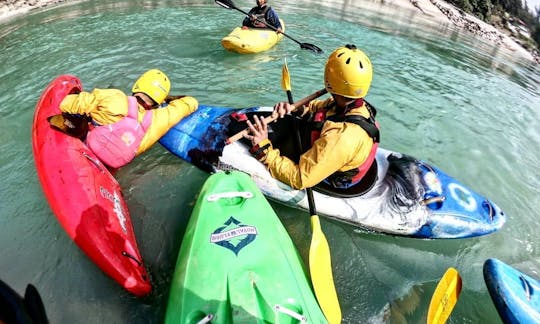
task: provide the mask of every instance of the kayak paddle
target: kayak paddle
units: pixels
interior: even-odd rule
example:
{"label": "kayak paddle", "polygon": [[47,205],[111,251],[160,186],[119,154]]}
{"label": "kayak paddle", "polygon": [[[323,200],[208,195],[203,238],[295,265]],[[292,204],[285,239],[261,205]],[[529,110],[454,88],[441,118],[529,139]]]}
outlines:
{"label": "kayak paddle", "polygon": [[[295,109],[302,106],[306,104],[312,100],[317,98],[327,93],[327,91],[324,87],[323,89],[319,90],[308,96],[301,99],[295,103],[294,104],[294,109]],[[226,144],[230,144],[240,139],[245,135],[249,133],[249,128],[245,128],[245,129],[228,138],[226,141]],[[263,119],[268,124],[276,120],[278,118],[276,117],[272,117],[272,115],[271,115]]]}
{"label": "kayak paddle", "polygon": [[439,282],[431,299],[428,312],[427,323],[430,324],[445,324],[456,303],[462,288],[462,280],[456,268],[450,267],[445,273]]}
{"label": "kayak paddle", "polygon": [[[319,218],[317,214],[312,189],[306,188],[311,219],[312,233],[312,238],[309,253],[309,265],[312,283],[318,302],[326,318],[330,324],[340,324],[342,317],[339,302],[335,288],[332,271],[330,249],[326,237],[322,231]],[[282,87],[287,93],[289,103],[293,105],[293,99],[291,89],[290,78],[288,68],[285,61],[282,70]],[[295,131],[297,136],[297,140],[301,153],[303,152],[302,143],[296,121],[295,122]]]}
{"label": "kayak paddle", "polygon": [[[312,44],[306,43],[302,43],[283,32],[282,33],[283,35],[292,40],[298,44],[299,44],[302,49],[307,49],[317,53],[321,53],[324,51],[318,47]],[[232,0],[215,0],[216,3],[222,7],[226,8],[227,9],[234,9],[239,11],[249,17],[249,13],[246,12],[239,8],[235,6]],[[277,28],[269,24],[264,21],[257,19],[257,21],[264,24],[269,28],[277,32]]]}

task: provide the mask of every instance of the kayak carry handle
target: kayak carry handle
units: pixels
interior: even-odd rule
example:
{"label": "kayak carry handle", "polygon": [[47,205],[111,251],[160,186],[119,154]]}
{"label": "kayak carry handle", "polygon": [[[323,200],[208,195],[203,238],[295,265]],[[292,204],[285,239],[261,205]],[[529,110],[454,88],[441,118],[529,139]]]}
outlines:
{"label": "kayak carry handle", "polygon": [[90,156],[85,152],[84,152],[81,154],[85,157],[97,167],[99,171],[103,172],[104,171],[99,161],[98,161]]}
{"label": "kayak carry handle", "polygon": [[484,200],[482,206],[483,204],[484,209],[488,209],[489,216],[491,221],[493,221],[495,214],[494,208],[488,200]]}
{"label": "kayak carry handle", "polygon": [[291,317],[301,322],[302,323],[307,323],[307,317],[294,311],[290,309],[285,307],[278,304],[277,303],[274,307],[274,309],[278,312],[282,313]]}
{"label": "kayak carry handle", "polygon": [[433,203],[443,203],[445,200],[445,196],[435,196],[437,197],[433,197],[422,200],[421,203],[423,205],[429,205]]}
{"label": "kayak carry handle", "polygon": [[209,314],[207,315],[195,324],[203,324],[210,323],[214,316],[213,314]]}
{"label": "kayak carry handle", "polygon": [[141,266],[142,264],[142,262],[140,261],[135,257],[125,251],[123,251],[122,250],[121,255],[130,259],[136,262],[138,266]]}
{"label": "kayak carry handle", "polygon": [[521,275],[519,277],[520,281],[521,280],[525,290],[525,295],[528,301],[532,300],[531,299],[531,294],[530,285],[528,281]]}
{"label": "kayak carry handle", "polygon": [[238,197],[246,199],[252,198],[254,197],[253,193],[245,191],[243,192],[235,191],[233,192],[227,192],[221,193],[211,194],[207,197],[207,201],[212,202],[214,202],[220,199],[224,198],[228,198],[228,199],[232,198],[236,198]]}

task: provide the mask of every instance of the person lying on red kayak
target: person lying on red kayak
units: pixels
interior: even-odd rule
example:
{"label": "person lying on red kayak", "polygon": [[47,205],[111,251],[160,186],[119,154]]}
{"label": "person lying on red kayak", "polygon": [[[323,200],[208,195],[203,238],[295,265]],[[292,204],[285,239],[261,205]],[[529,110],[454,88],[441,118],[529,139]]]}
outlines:
{"label": "person lying on red kayak", "polygon": [[257,6],[253,7],[248,13],[249,17],[244,18],[242,25],[247,28],[247,27],[256,28],[268,28],[265,23],[272,26],[276,29],[278,33],[282,33],[282,26],[278,16],[274,9],[267,5],[267,0],[256,0]]}
{"label": "person lying on red kayak", "polygon": [[[153,69],[144,73],[135,83],[132,89],[132,95],[128,96],[118,89],[95,89],[91,92],[83,92],[67,95],[59,105],[63,115],[54,116],[50,121],[52,125],[68,133],[82,126],[83,130],[78,129],[77,137],[81,138],[102,162],[113,168],[118,168],[128,163],[136,156],[147,150],[165,134],[169,129],[198,108],[198,103],[195,98],[188,96],[169,96],[171,85],[169,78],[161,70]],[[90,121],[90,130],[86,133],[84,126],[88,127]],[[168,105],[160,107],[164,102]]]}
{"label": "person lying on red kayak", "polygon": [[[250,133],[244,137],[251,141],[253,146],[250,151],[254,157],[265,164],[273,177],[295,189],[301,189],[311,187],[323,182],[335,188],[344,189],[357,185],[373,164],[379,140],[379,128],[375,120],[376,111],[364,101],[372,80],[372,64],[367,56],[353,45],[347,45],[337,49],[330,55],[325,67],[324,79],[325,87],[332,96],[325,100],[314,100],[304,107],[303,115],[312,114],[310,120],[301,124],[302,134],[306,134],[302,140],[310,148],[300,156],[298,163],[280,154],[280,150],[274,148],[268,137],[268,126],[262,117],[254,116],[254,122],[247,121]],[[273,115],[282,118],[293,110],[293,106],[287,102],[279,102],[274,107]]]}

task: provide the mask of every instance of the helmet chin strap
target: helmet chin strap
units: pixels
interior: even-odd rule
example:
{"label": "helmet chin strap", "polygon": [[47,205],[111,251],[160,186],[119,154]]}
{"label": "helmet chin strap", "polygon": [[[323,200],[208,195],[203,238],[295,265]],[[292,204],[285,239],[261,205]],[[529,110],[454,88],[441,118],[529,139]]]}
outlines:
{"label": "helmet chin strap", "polygon": [[336,112],[338,112],[338,114],[344,114],[348,112],[350,110],[354,108],[360,107],[362,106],[364,102],[363,98],[353,99],[351,97],[351,101],[350,101],[342,108],[337,105],[335,98],[334,99],[334,103],[336,107]]}
{"label": "helmet chin strap", "polygon": [[359,99],[354,99],[349,103],[348,103],[346,107],[346,111],[347,111],[354,108],[361,107],[363,104],[363,98],[357,98]]}
{"label": "helmet chin strap", "polygon": [[[131,94],[137,99],[137,101],[145,110],[149,110],[157,107],[157,104],[147,95],[143,93],[133,93],[135,94]],[[150,100],[151,102],[152,103],[147,102],[147,98],[149,102]],[[146,99],[144,98],[145,97],[146,97]]]}

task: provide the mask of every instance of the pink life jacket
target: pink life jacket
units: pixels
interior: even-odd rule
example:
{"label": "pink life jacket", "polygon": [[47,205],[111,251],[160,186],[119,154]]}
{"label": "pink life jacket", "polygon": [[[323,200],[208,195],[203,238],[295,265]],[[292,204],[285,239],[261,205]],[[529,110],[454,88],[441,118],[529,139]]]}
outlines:
{"label": "pink life jacket", "polygon": [[[330,118],[326,118],[327,108],[319,109],[314,115],[312,121],[320,126],[311,131],[311,145],[320,137],[322,126],[327,119],[336,122],[348,122],[356,124],[363,128],[373,140],[373,145],[369,154],[365,161],[359,167],[343,172],[338,171],[328,177],[324,181],[336,188],[346,189],[358,184],[369,170],[375,159],[379,141],[379,125],[375,120],[376,110],[368,104],[366,104],[371,117],[367,118],[356,115],[332,116]],[[361,107],[365,102],[361,99],[357,99],[353,105],[355,107]]]}
{"label": "pink life jacket", "polygon": [[127,164],[132,161],[136,154],[140,144],[149,127],[151,124],[153,115],[151,111],[147,111],[143,119],[142,123],[138,123],[138,106],[136,98],[132,96],[128,96],[128,114],[120,120],[112,124],[96,126],[88,133],[86,140],[87,145],[97,156],[102,162],[111,167],[118,168]]}

